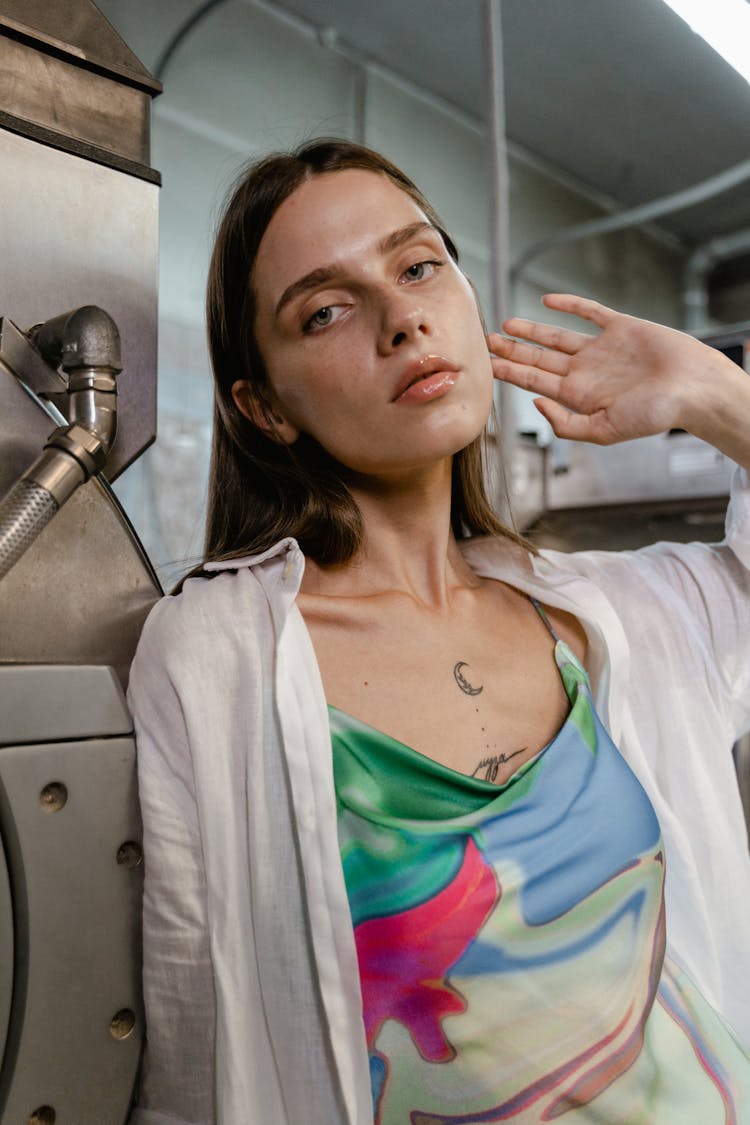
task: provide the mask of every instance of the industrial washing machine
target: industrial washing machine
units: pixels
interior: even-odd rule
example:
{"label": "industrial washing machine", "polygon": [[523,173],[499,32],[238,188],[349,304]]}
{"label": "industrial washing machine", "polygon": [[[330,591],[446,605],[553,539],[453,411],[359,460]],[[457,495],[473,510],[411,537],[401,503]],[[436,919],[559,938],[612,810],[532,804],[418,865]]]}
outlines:
{"label": "industrial washing machine", "polygon": [[108,485],[155,439],[158,175],[150,166],[150,102],[160,88],[89,0],[0,0],[0,498],[0,711],[0,1123],[19,1125],[123,1125],[129,1114],[143,1042],[139,941],[142,857],[132,723],[123,699],[129,667],[144,617],[161,592],[155,574]]}

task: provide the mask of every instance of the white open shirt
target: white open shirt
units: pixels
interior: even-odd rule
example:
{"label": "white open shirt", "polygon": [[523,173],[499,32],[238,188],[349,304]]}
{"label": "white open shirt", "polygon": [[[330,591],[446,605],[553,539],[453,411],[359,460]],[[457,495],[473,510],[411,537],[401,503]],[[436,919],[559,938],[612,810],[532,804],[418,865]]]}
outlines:
{"label": "white open shirt", "polygon": [[[327,704],[310,637],[295,603],[305,561],[295,541],[284,540],[260,556],[208,565],[215,578],[189,580],[181,594],[158,602],[147,621],[132,670],[129,697],[136,723],[146,866],[144,905],[144,984],[148,1041],[143,1086],[132,1125],[372,1125],[373,1114],[354,939],[338,845]],[[746,1047],[750,1044],[750,868],[746,833],[730,747],[750,726],[750,490],[746,473],[737,472],[722,546],[658,544],[636,552],[544,553],[534,560],[505,540],[477,539],[461,546],[477,574],[502,580],[578,617],[587,631],[594,701],[609,731],[654,803],[665,841],[668,948]]]}

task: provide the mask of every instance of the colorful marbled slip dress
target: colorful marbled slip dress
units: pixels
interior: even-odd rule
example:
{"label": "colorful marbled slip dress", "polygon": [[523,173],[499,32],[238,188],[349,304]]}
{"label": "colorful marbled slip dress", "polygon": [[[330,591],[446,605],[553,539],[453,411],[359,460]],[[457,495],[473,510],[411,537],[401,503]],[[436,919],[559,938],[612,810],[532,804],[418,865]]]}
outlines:
{"label": "colorful marbled slip dress", "polygon": [[571,1125],[750,1125],[750,1058],[682,970],[665,956],[664,855],[659,825],[648,797],[606,732],[593,708],[587,675],[565,642],[556,640],[555,656],[572,708],[553,741],[501,786],[468,777],[436,762],[334,707],[329,707],[341,852],[358,956],[375,1117],[377,1125],[424,1125],[505,1122],[527,1125],[560,1120]]}

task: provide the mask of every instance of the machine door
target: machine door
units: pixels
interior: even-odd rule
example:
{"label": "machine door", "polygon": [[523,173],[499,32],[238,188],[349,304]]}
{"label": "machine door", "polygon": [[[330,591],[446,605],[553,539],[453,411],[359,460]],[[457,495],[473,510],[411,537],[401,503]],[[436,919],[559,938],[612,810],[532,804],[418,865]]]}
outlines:
{"label": "machine door", "polygon": [[143,1025],[140,981],[139,930],[142,865],[141,833],[135,782],[135,749],[130,719],[115,671],[104,666],[0,665],[0,1047],[0,1121],[22,1125],[122,1125],[128,1115],[140,1059]]}

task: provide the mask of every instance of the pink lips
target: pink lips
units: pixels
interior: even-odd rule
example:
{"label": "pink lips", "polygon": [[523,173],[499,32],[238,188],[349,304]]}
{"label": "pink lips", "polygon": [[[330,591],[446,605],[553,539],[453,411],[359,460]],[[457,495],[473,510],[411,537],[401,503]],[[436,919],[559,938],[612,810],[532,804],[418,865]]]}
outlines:
{"label": "pink lips", "polygon": [[428,354],[408,365],[397,385],[392,401],[417,403],[428,401],[445,393],[455,384],[459,369],[455,364],[443,357]]}

